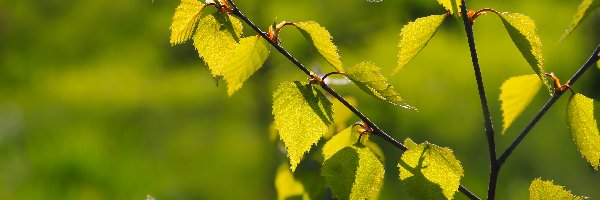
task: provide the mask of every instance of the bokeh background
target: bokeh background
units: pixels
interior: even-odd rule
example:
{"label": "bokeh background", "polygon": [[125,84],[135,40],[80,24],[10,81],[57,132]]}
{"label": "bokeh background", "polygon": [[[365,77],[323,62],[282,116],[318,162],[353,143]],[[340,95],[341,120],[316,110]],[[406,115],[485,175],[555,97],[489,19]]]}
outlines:
{"label": "bokeh background", "polygon": [[[275,199],[274,179],[276,167],[287,160],[276,143],[269,139],[269,126],[272,122],[271,95],[278,83],[290,80],[306,80],[305,76],[282,56],[273,52],[265,65],[233,97],[227,97],[225,84],[216,85],[203,61],[198,56],[191,42],[172,47],[169,43],[171,17],[179,1],[152,0],[122,1],[9,0],[0,2],[0,199],[143,199],[149,194],[158,199]],[[403,70],[392,77],[390,73],[395,66],[400,30],[404,24],[419,17],[445,12],[435,1],[384,0],[378,4],[362,0],[242,0],[236,3],[255,23],[265,28],[274,21],[317,21],[331,32],[347,67],[367,59],[382,67],[402,96],[420,111],[415,112],[388,105],[363,93],[353,86],[334,86],[340,93],[357,99],[358,108],[399,141],[409,137],[418,142],[427,141],[452,148],[465,169],[465,177],[460,182],[481,197],[485,197],[488,174],[488,155],[479,102],[463,26],[458,20],[447,20],[426,48]],[[600,199],[600,173],[592,169],[580,155],[570,137],[566,124],[564,96],[547,114],[518,148],[501,171],[498,184],[498,199],[527,199],[529,182],[538,177],[553,180],[579,194]],[[491,7],[497,10],[525,13],[535,19],[544,45],[545,68],[567,81],[600,40],[600,12],[594,12],[565,42],[557,42],[581,1],[577,0],[485,1],[468,2],[473,9]],[[495,126],[498,134],[502,125],[498,99],[499,87],[508,77],[534,73],[512,43],[497,16],[487,15],[477,19],[475,35]],[[397,161],[402,153],[378,138],[372,137],[384,149],[386,173],[381,199],[404,199],[408,194],[398,179]],[[332,70],[295,29],[282,30],[283,45],[306,65],[326,71]],[[506,134],[497,136],[499,152],[503,151],[549,97],[542,90],[531,105]],[[600,70],[593,68],[581,78],[574,89],[599,100]],[[245,36],[253,32],[245,26]],[[463,194],[456,194],[457,199],[464,199]],[[216,11],[212,7],[203,13]]]}

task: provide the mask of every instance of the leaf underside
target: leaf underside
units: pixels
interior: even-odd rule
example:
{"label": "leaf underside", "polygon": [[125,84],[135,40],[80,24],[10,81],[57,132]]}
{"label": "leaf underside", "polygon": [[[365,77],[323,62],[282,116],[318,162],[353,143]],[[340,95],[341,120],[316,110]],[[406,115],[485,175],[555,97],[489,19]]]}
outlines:
{"label": "leaf underside", "polygon": [[502,135],[507,130],[515,119],[520,116],[523,111],[531,102],[539,90],[541,86],[541,82],[536,74],[527,75],[514,77],[507,80],[502,84],[501,89],[500,97],[503,120],[504,121],[503,126]]}
{"label": "leaf underside", "polygon": [[536,26],[534,21],[528,16],[518,13],[512,13],[504,12],[500,13],[500,17],[513,42],[517,47],[525,59],[547,88],[550,93],[552,93],[552,87],[550,86],[545,78],[543,66],[542,42],[536,32]]}
{"label": "leaf underside", "polygon": [[460,179],[465,174],[459,161],[457,160],[451,150],[447,148],[443,148],[429,143],[416,144],[408,138],[404,144],[411,149],[403,153],[398,165],[400,172],[400,178],[412,197],[419,200],[438,199],[452,199],[460,184]]}
{"label": "leaf underside", "polygon": [[331,188],[335,196],[339,199],[354,199],[358,200],[369,199],[376,199],[383,184],[384,170],[383,165],[374,153],[364,146],[359,144],[359,145],[348,146],[340,150],[324,162],[321,172],[326,181],[327,185]]}
{"label": "leaf underside", "polygon": [[294,82],[287,82],[280,84],[278,88],[273,95],[273,113],[275,120],[275,126],[286,148],[292,171],[294,171],[305,153],[309,151],[313,145],[317,143],[323,134],[327,132],[329,127],[333,121],[333,111],[331,102],[318,90],[309,84],[296,81]]}
{"label": "leaf underside", "polygon": [[536,178],[531,184],[529,188],[529,200],[545,200],[549,199],[564,200],[582,200],[586,198],[573,195],[570,191],[564,189],[564,187],[556,185],[551,181],[546,181],[539,179],[541,178]]}
{"label": "leaf underside", "polygon": [[293,23],[303,35],[306,38],[313,44],[318,51],[326,60],[330,64],[338,71],[344,71],[342,65],[338,52],[337,48],[332,41],[332,37],[330,33],[325,28],[321,26],[317,23],[313,21],[309,21],[305,22]]}
{"label": "leaf underside", "polygon": [[258,35],[256,36],[247,37],[241,39],[239,44],[230,58],[223,71],[223,76],[227,83],[228,89],[228,95],[230,96],[242,87],[243,83],[264,64],[265,61],[269,54],[269,46],[268,42]]}
{"label": "leaf underside", "polygon": [[600,1],[596,0],[583,0],[578,7],[578,9],[576,13],[573,17],[571,22],[568,28],[567,28],[559,41],[562,41],[568,37],[572,31],[576,29],[579,25],[583,19],[587,18],[591,12],[592,12],[598,8],[600,8]]}
{"label": "leaf underside", "polygon": [[175,13],[172,20],[170,41],[171,45],[174,45],[182,43],[186,41],[191,37],[193,30],[195,26],[198,21],[201,12],[205,6],[197,0],[182,0],[176,9]]}
{"label": "leaf underside", "polygon": [[592,165],[595,170],[598,170],[600,163],[600,134],[598,128],[597,120],[598,114],[594,115],[598,112],[598,104],[591,99],[580,94],[576,94],[570,98],[567,109],[567,116],[568,126],[575,143],[583,157]]}
{"label": "leaf underside", "polygon": [[221,12],[217,12],[206,16],[200,20],[197,30],[194,35],[194,45],[199,54],[207,64],[213,77],[223,76],[223,70],[228,63],[234,56],[234,52],[239,43],[243,28],[239,19]]}
{"label": "leaf underside", "polygon": [[444,15],[433,15],[425,17],[419,18],[412,22],[410,22],[402,28],[400,35],[399,51],[398,58],[398,64],[396,68],[393,73],[395,74],[400,70],[414,58],[427,44],[436,32],[446,17],[448,15],[442,14]]}
{"label": "leaf underside", "polygon": [[380,68],[369,62],[362,62],[348,69],[345,75],[353,82],[362,90],[369,94],[394,105],[409,109],[416,109],[406,103],[395,90],[393,86],[389,84],[387,80],[380,72]]}

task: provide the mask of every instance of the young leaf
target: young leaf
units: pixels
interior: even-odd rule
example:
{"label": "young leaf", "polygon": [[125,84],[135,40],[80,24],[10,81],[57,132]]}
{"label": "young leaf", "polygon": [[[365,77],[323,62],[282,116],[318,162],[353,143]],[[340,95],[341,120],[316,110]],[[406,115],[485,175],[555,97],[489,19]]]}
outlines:
{"label": "young leaf", "polygon": [[321,173],[325,178],[327,184],[332,190],[335,196],[339,199],[376,199],[383,184],[384,170],[383,164],[379,160],[369,149],[360,144],[346,147],[340,150],[324,162]]}
{"label": "young leaf", "polygon": [[570,132],[576,145],[579,149],[583,157],[593,166],[595,170],[598,170],[600,163],[600,134],[598,128],[597,120],[594,115],[594,112],[598,112],[595,108],[595,103],[592,99],[580,94],[575,94],[569,99],[567,110],[567,118]]}
{"label": "young leaf", "polygon": [[395,74],[400,70],[407,64],[426,46],[429,41],[437,31],[439,27],[447,15],[443,14],[444,15],[433,15],[425,17],[420,18],[414,21],[415,22],[410,22],[402,28],[400,35],[400,42],[398,46],[400,50],[398,56],[398,64],[396,68],[393,73]]}
{"label": "young leaf", "polygon": [[390,103],[394,105],[409,109],[415,109],[407,104],[400,96],[395,90],[393,86],[389,84],[386,78],[380,73],[380,69],[373,64],[369,62],[362,62],[347,70],[346,75],[350,80],[356,84],[359,88],[368,93],[380,99]]}
{"label": "young leaf", "polygon": [[[339,132],[342,128],[348,126],[347,121],[355,115],[350,110],[346,108],[344,104],[338,101],[334,101],[332,102],[333,104],[334,110],[336,110],[336,116],[334,120],[334,123]],[[355,106],[357,105],[357,101],[355,98],[351,97],[345,97],[345,98],[350,104]]]}
{"label": "young leaf", "polygon": [[545,78],[543,66],[542,42],[536,32],[535,22],[527,16],[519,13],[512,13],[504,12],[499,14],[505,27],[509,34],[513,42],[517,47],[528,63],[547,87],[550,93],[552,91],[552,87],[548,83]]}
{"label": "young leaf", "polygon": [[290,162],[292,171],[294,171],[305,153],[311,149],[312,145],[317,143],[323,134],[328,131],[328,126],[333,122],[333,111],[331,102],[318,90],[311,85],[295,81],[282,83],[274,93],[273,98],[273,113],[275,120],[275,125],[286,148]]}
{"label": "young leaf", "polygon": [[500,97],[502,113],[503,113],[503,121],[504,121],[502,134],[504,134],[507,129],[512,123],[523,111],[531,102],[539,90],[541,86],[541,82],[536,74],[531,74],[533,75],[528,75],[513,77],[507,80],[502,84],[501,89]]}
{"label": "young leaf", "polygon": [[545,200],[549,199],[566,200],[582,200],[586,198],[573,195],[570,191],[564,189],[564,187],[556,185],[551,181],[544,181],[537,177],[531,184],[529,188],[529,200]]}
{"label": "young leaf", "polygon": [[198,21],[201,12],[205,6],[197,0],[182,0],[176,9],[175,13],[172,20],[170,41],[171,45],[174,45],[182,43],[186,41],[191,37],[193,30],[195,26]]}
{"label": "young leaf", "polygon": [[461,0],[437,0],[440,5],[442,5],[452,16],[454,13],[458,13],[460,8],[459,9],[460,1]]}
{"label": "young leaf", "polygon": [[400,178],[411,196],[416,199],[452,199],[460,184],[460,180],[464,173],[460,161],[457,160],[450,149],[437,146],[426,142],[418,145],[414,144],[410,139],[407,139],[404,145],[412,147],[409,151],[404,152],[398,165],[400,172]]}
{"label": "young leaf", "polygon": [[[354,132],[352,127],[348,127],[342,131],[337,134],[326,143],[323,148],[323,152],[324,160],[328,159],[340,150],[346,147],[351,146],[357,143],[359,136],[359,132]],[[361,138],[361,143],[367,147],[380,158],[383,160],[383,154],[381,150],[377,144],[369,140],[368,139],[368,135],[363,135]],[[337,113],[336,116],[337,119]]]}
{"label": "young leaf", "polygon": [[275,187],[277,191],[277,199],[280,200],[296,198],[305,199],[310,199],[308,194],[305,190],[303,184],[299,181],[295,179],[287,164],[283,164],[277,169],[277,173],[275,179]]}
{"label": "young leaf", "polygon": [[583,0],[580,4],[578,8],[577,12],[573,17],[572,21],[569,26],[565,31],[565,32],[561,37],[560,41],[564,40],[573,30],[579,26],[580,22],[584,19],[593,11],[598,8],[600,8],[600,1],[596,0]]}
{"label": "young leaf", "polygon": [[306,22],[299,22],[294,24],[300,31],[316,48],[321,55],[338,71],[344,71],[342,65],[338,51],[337,47],[333,44],[331,35],[325,28],[321,26],[317,23],[313,21],[308,21]]}
{"label": "young leaf", "polygon": [[216,12],[201,19],[194,35],[194,44],[199,54],[207,64],[213,77],[223,76],[222,72],[226,64],[234,57],[233,54],[238,44],[243,29],[242,24],[239,19],[221,12]]}
{"label": "young leaf", "polygon": [[240,44],[236,48],[222,72],[228,86],[228,95],[231,96],[236,91],[241,88],[244,82],[255,72],[262,66],[269,54],[269,45],[267,41],[257,35],[240,39]]}

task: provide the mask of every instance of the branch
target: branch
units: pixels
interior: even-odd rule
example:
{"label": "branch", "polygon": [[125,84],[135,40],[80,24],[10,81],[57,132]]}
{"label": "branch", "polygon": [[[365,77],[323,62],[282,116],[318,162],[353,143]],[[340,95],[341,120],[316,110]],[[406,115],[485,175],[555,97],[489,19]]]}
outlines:
{"label": "branch", "polygon": [[[408,148],[386,133],[382,130],[373,122],[369,119],[357,109],[353,106],[338,93],[334,90],[328,85],[321,81],[320,85],[322,89],[328,92],[343,104],[364,122],[368,124],[371,129],[374,131],[371,133],[380,137],[381,137],[389,143],[393,145],[403,151],[409,150]],[[277,50],[306,74],[312,78],[318,75],[311,72],[294,57],[282,47],[278,44],[270,39],[266,33],[262,31],[248,18],[243,14],[231,0],[227,0],[231,7],[232,14],[240,18],[254,30],[262,37],[266,40]],[[479,200],[479,198],[471,192],[465,187],[459,184],[459,191],[468,197],[473,200]]]}
{"label": "branch", "polygon": [[[501,166],[511,154],[514,150],[527,135],[531,130],[544,115],[565,92],[567,90],[557,90],[554,94],[542,108],[529,124],[525,128],[520,134],[513,142],[502,154],[498,160],[498,164]],[[588,69],[593,65],[599,60],[600,48],[600,43],[587,61],[572,77],[567,83],[571,86],[579,79],[581,75],[583,75],[586,71]]]}
{"label": "branch", "polygon": [[462,16],[464,23],[470,50],[473,65],[482,109],[486,135],[487,139],[489,153],[490,163],[490,178],[488,186],[488,199],[495,199],[495,194],[497,179],[499,165],[497,164],[496,155],[495,139],[493,126],[485,91],[476,48],[473,33],[473,21],[471,21],[466,13],[468,13],[466,7],[465,0],[461,0],[461,10]]}

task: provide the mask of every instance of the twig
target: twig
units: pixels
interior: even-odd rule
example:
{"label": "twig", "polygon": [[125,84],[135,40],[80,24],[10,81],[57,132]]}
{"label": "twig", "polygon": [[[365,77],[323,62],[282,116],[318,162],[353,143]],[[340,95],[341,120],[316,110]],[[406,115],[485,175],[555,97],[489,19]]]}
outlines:
{"label": "twig", "polygon": [[[386,133],[382,130],[374,123],[358,110],[353,106],[338,93],[326,84],[323,81],[319,84],[322,88],[333,96],[350,110],[358,117],[364,122],[368,124],[373,130],[373,134],[381,137],[389,143],[404,151],[408,150],[408,148]],[[272,45],[277,50],[306,74],[311,77],[317,76],[310,71],[288,52],[282,47],[278,44],[273,41],[251,21],[243,14],[231,0],[227,0],[231,7],[232,13],[241,19]],[[459,191],[464,194],[468,197],[473,200],[479,200],[479,198],[462,185],[459,186]]]}
{"label": "twig", "polygon": [[[501,155],[498,160],[498,164],[501,166],[511,154],[514,150],[527,135],[531,130],[544,115],[564,93],[567,90],[557,90],[553,95],[533,119],[513,142]],[[600,43],[587,61],[572,77],[568,82],[571,87],[586,71],[588,69],[596,63],[599,59],[600,47]]]}
{"label": "twig", "polygon": [[467,36],[473,65],[482,109],[486,135],[487,139],[489,153],[490,163],[490,178],[488,186],[488,199],[495,199],[495,192],[496,188],[498,167],[496,157],[495,137],[491,117],[487,100],[481,72],[476,48],[473,33],[473,21],[470,20],[466,13],[467,13],[466,4],[464,0],[461,0],[461,10],[462,16],[464,23]]}

